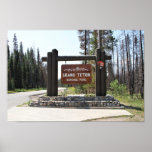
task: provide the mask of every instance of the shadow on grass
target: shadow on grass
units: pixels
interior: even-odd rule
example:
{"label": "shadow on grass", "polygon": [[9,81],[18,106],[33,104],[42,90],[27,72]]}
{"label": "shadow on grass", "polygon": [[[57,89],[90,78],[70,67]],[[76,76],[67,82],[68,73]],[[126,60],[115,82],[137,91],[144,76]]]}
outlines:
{"label": "shadow on grass", "polygon": [[123,105],[125,109],[132,109],[142,111],[142,108],[139,107],[129,106],[122,104],[122,107]]}

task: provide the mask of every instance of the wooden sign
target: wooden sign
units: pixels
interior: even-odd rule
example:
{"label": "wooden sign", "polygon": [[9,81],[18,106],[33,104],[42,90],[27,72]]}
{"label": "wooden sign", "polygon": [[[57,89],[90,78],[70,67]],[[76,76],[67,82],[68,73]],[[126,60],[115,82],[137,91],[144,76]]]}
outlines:
{"label": "wooden sign", "polygon": [[77,65],[71,64],[71,65],[69,64],[65,64],[67,65],[62,65],[61,68],[61,80],[62,84],[86,84],[91,83],[92,79],[91,72],[92,68],[91,70],[91,65],[89,64],[75,64]]}

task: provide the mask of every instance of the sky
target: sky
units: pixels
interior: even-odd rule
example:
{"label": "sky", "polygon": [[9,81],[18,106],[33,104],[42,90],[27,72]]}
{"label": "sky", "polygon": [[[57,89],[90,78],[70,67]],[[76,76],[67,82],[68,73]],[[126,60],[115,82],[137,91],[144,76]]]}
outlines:
{"label": "sky", "polygon": [[[57,49],[58,51],[58,55],[62,56],[63,55],[80,55],[80,53],[78,53],[83,51],[80,48],[80,42],[78,36],[78,31],[76,30],[10,30],[12,31],[8,31],[8,38],[10,49],[12,49],[14,33],[16,33],[18,43],[22,41],[23,43],[23,51],[27,51],[27,48],[31,47],[35,49],[35,55],[37,51],[37,48],[39,48],[41,57],[45,57],[47,56],[47,52],[49,52],[53,49]],[[64,64],[65,64],[64,60],[63,62],[58,62],[58,77],[60,80],[61,76],[61,65]],[[72,61],[70,62],[66,62],[67,65],[68,64],[79,64],[82,62],[80,61]],[[117,37],[120,35],[121,31],[119,30],[115,30],[114,32],[114,36]],[[128,32],[127,29],[126,32]]]}
{"label": "sky", "polygon": [[[78,34],[77,30],[20,30],[11,30],[13,31],[8,31],[8,39],[11,51],[13,47],[13,37],[15,32],[16,34],[18,42],[18,43],[22,41],[23,43],[23,51],[25,51],[26,53],[27,48],[32,47],[35,49],[35,54],[37,50],[37,48],[39,48],[41,57],[45,57],[47,56],[47,52],[49,52],[53,49],[57,49],[58,51],[58,55],[80,55],[80,53],[78,53],[83,51],[80,48],[80,43],[78,38]],[[63,62],[58,62],[58,78],[61,78],[61,65],[64,64],[65,64],[64,60]],[[78,64],[82,62],[80,61],[72,61],[70,62],[66,62],[67,65],[68,64]]]}

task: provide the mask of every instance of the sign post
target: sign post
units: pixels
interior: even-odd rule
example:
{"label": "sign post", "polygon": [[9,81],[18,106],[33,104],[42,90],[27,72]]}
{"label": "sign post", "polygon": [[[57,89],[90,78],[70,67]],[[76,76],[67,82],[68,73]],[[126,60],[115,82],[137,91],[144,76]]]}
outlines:
{"label": "sign post", "polygon": [[[97,56],[96,67],[96,96],[105,96],[106,94],[106,71],[105,64],[104,65],[103,63],[105,63],[105,56],[105,52],[104,52],[99,49],[97,49],[96,56]],[[102,65],[102,70],[100,65],[99,65],[101,62],[103,66]]]}
{"label": "sign post", "polygon": [[52,52],[48,52],[47,59],[47,73],[48,71],[47,78],[47,95],[50,96],[52,95]]}
{"label": "sign post", "polygon": [[[100,50],[102,49],[97,49],[96,54],[96,56],[92,55],[94,56],[85,55],[87,56],[58,56],[58,51],[55,49],[53,49],[52,52],[49,52],[47,57],[43,57],[42,60],[42,61],[46,61],[48,62],[47,67],[48,72],[47,91],[47,95],[50,96],[57,96],[58,94],[58,61],[71,61],[90,60],[95,60],[96,62],[96,96],[106,96],[106,66],[105,61],[107,60],[111,60],[111,56],[106,56],[104,51]],[[80,65],[62,65],[62,73],[61,77],[62,79],[62,83],[67,84],[84,84],[91,83],[91,65],[85,64],[87,65],[82,65],[84,64]]]}

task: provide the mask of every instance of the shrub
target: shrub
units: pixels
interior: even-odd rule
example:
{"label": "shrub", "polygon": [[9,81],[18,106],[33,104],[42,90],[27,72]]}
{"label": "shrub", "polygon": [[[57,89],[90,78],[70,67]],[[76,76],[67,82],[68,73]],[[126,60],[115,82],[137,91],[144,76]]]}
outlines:
{"label": "shrub", "polygon": [[122,84],[120,84],[119,85],[118,80],[115,80],[110,83],[110,88],[113,94],[117,95],[121,95],[119,96],[123,95],[122,96],[127,95],[127,89],[126,85]]}

